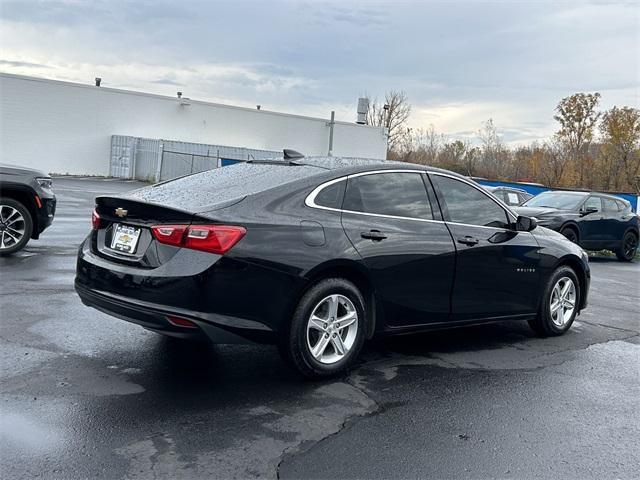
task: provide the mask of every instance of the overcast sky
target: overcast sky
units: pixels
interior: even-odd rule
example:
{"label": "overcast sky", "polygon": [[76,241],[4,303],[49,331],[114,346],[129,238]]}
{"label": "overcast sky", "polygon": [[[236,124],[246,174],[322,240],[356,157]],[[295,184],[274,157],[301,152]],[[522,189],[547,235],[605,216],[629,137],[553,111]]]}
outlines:
{"label": "overcast sky", "polygon": [[252,107],[260,103],[264,109],[326,117],[334,109],[339,120],[354,121],[357,98],[364,93],[381,97],[387,89],[406,90],[413,107],[412,127],[435,125],[436,130],[454,137],[473,135],[487,118],[492,118],[508,143],[521,143],[546,137],[556,129],[552,116],[558,100],[577,91],[600,91],[603,109],[616,105],[640,106],[640,2],[558,1],[553,2],[485,1],[448,2],[388,1],[190,1],[12,1],[0,0],[0,71],[87,83],[100,75],[105,86],[174,95],[178,89],[191,98]]}

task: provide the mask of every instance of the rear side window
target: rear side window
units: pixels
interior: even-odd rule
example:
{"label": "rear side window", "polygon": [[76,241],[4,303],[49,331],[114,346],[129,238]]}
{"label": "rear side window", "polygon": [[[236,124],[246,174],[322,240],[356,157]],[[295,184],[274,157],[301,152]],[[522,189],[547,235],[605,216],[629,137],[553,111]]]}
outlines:
{"label": "rear side window", "polygon": [[423,219],[433,219],[431,208],[422,175],[418,173],[379,173],[348,178],[343,205],[344,210],[367,213]]}
{"label": "rear side window", "polygon": [[439,189],[440,193],[448,211],[449,221],[462,224],[492,227],[499,228],[509,228],[509,223],[506,211],[482,192],[467,183],[451,178],[433,174],[432,179]]}
{"label": "rear side window", "polygon": [[315,204],[319,206],[340,209],[342,205],[343,197],[346,184],[346,181],[339,181],[322,189],[315,198]]}
{"label": "rear side window", "polygon": [[602,201],[604,210],[610,212],[617,212],[619,209],[618,203],[615,200],[607,198],[603,198]]}

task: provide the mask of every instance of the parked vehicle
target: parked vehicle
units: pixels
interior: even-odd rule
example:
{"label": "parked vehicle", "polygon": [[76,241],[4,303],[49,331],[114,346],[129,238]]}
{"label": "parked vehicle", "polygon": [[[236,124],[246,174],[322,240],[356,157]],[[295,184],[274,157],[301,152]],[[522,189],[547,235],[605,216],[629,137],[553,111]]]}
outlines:
{"label": "parked vehicle", "polygon": [[550,191],[539,194],[515,210],[522,215],[534,216],[539,224],[561,233],[571,241],[588,250],[598,250],[607,249],[613,251],[620,261],[631,261],[635,256],[638,246],[640,219],[632,210],[630,203],[623,199],[610,195],[598,193],[559,191]]}
{"label": "parked vehicle", "polygon": [[97,197],[92,231],[79,249],[75,287],[84,304],[164,334],[187,338],[205,338],[218,343],[254,341],[277,344],[285,359],[306,376],[325,376],[341,372],[354,363],[366,338],[502,320],[526,320],[540,335],[560,335],[567,331],[578,313],[587,305],[590,272],[586,252],[555,232],[537,226],[534,219],[518,216],[474,182],[444,170],[396,162],[331,158],[294,158],[288,152],[283,162],[252,161],[197,174],[138,190],[123,196]]}
{"label": "parked vehicle", "polygon": [[524,190],[512,187],[496,186],[483,186],[490,192],[509,206],[519,206],[534,196]]}
{"label": "parked vehicle", "polygon": [[12,254],[24,248],[30,239],[38,239],[40,234],[52,223],[55,215],[56,199],[52,189],[52,181],[51,177],[39,171],[0,163],[0,256]]}

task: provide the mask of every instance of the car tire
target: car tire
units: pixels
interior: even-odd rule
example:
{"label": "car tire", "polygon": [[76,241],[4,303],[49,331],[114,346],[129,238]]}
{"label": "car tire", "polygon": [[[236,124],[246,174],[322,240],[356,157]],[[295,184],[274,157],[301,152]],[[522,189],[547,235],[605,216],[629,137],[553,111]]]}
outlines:
{"label": "car tire", "polygon": [[575,228],[571,227],[566,227],[562,229],[561,229],[560,233],[573,243],[578,244],[579,240],[578,234]]}
{"label": "car tire", "polygon": [[25,247],[31,237],[33,229],[33,220],[31,215],[27,208],[21,203],[11,198],[4,197],[0,197],[0,256],[4,256],[12,254],[20,250]]}
{"label": "car tire", "polygon": [[634,232],[628,231],[624,236],[621,242],[620,248],[615,251],[616,255],[619,261],[629,262],[633,260],[636,254],[638,247],[638,236]]}
{"label": "car tire", "polygon": [[530,327],[539,335],[545,337],[562,335],[570,328],[578,313],[581,299],[580,283],[574,270],[567,266],[562,266],[555,270],[548,280],[543,291],[543,295],[537,316],[529,322]]}
{"label": "car tire", "polygon": [[344,278],[329,278],[320,281],[311,287],[301,298],[279,345],[280,352],[284,359],[305,377],[312,378],[328,377],[344,372],[354,365],[364,342],[365,332],[365,314],[366,306],[363,296],[354,284]]}

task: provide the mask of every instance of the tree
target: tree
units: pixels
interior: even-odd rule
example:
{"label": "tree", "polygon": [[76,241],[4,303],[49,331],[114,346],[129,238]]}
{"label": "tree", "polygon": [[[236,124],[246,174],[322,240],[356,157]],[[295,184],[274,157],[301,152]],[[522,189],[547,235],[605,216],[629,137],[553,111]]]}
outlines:
{"label": "tree", "polygon": [[560,123],[560,129],[557,133],[559,139],[566,145],[570,158],[575,164],[578,175],[578,182],[580,186],[584,185],[585,164],[587,160],[586,151],[593,137],[593,131],[600,114],[595,110],[600,98],[600,93],[576,93],[568,97],[563,98],[557,105],[554,119]]}
{"label": "tree", "polygon": [[489,119],[478,132],[478,136],[481,142],[481,159],[483,174],[493,179],[498,178],[502,173],[509,156],[509,152],[504,146],[495,126],[492,119]]}
{"label": "tree", "polygon": [[[382,126],[386,128],[388,133],[388,153],[398,149],[404,137],[407,133],[407,129],[406,125],[411,112],[411,105],[409,104],[406,92],[390,90],[385,95],[385,102],[382,104],[375,99],[371,102],[367,115],[367,124],[377,126]],[[383,108],[388,105],[388,109]]]}
{"label": "tree", "polygon": [[629,186],[633,186],[640,172],[640,155],[638,150],[640,146],[640,110],[629,107],[614,107],[603,114],[600,129],[603,144],[601,149],[606,171],[606,180],[605,189],[614,188],[619,188],[620,182],[620,173],[624,174],[626,182]]}

